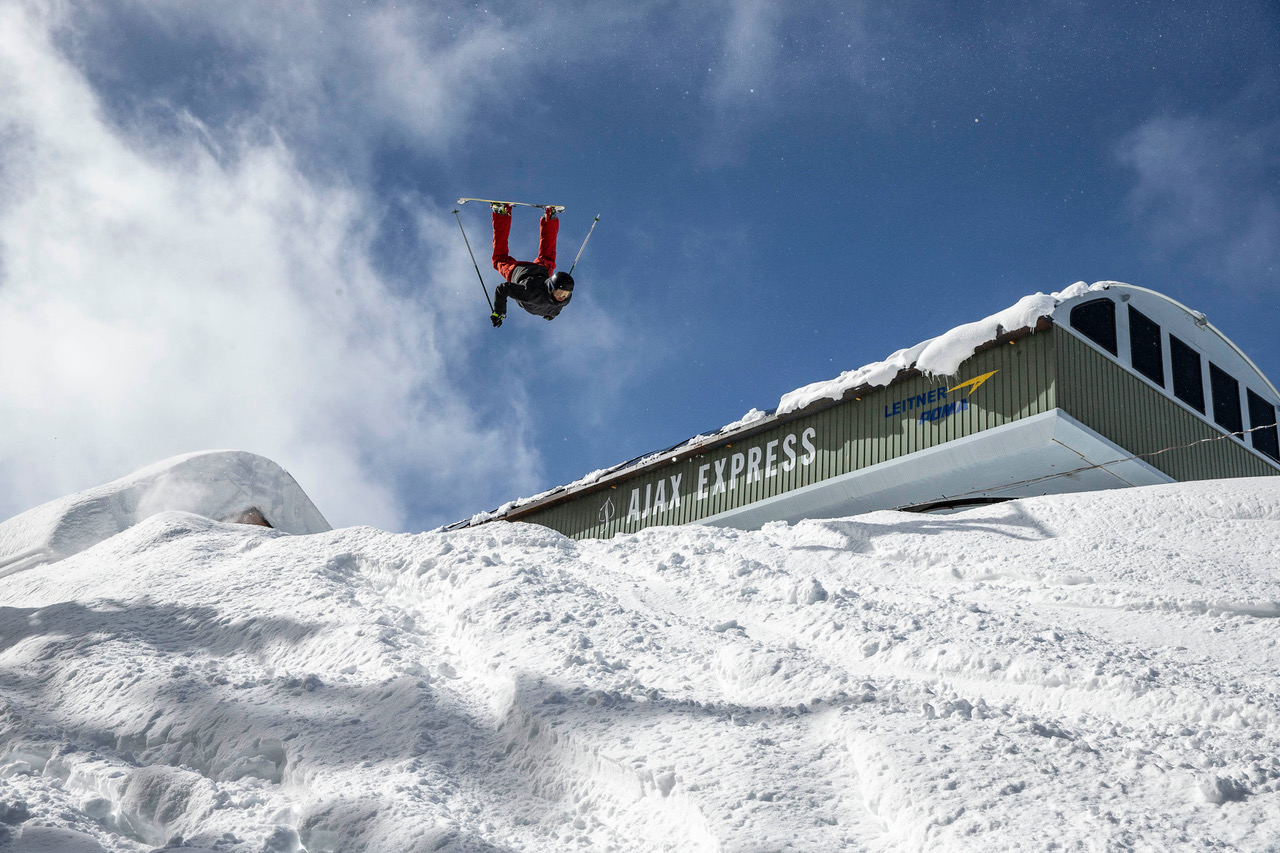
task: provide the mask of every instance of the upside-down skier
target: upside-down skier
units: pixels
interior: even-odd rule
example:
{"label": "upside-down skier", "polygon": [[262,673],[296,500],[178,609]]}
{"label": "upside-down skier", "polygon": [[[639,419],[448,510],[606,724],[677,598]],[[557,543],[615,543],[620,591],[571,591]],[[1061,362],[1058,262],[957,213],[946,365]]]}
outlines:
{"label": "upside-down skier", "polygon": [[547,206],[539,223],[540,230],[538,255],[533,262],[518,261],[509,254],[508,241],[511,224],[511,206],[503,203],[492,203],[493,240],[492,264],[505,280],[496,289],[492,309],[491,320],[494,327],[499,327],[505,318],[508,297],[512,298],[529,313],[551,320],[558,316],[571,299],[575,282],[568,272],[555,272],[556,247],[559,225],[556,206]]}

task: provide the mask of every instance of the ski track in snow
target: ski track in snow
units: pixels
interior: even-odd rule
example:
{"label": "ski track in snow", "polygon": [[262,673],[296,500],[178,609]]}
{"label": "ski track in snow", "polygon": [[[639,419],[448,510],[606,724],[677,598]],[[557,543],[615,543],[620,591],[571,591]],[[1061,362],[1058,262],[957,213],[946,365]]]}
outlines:
{"label": "ski track in snow", "polygon": [[161,514],[65,561],[12,574],[0,584],[0,851],[144,851],[166,846],[229,851],[670,851],[1275,850],[1280,843],[1280,654],[1280,478],[1191,484],[1026,500],[948,515],[875,514],[746,532],[703,527],[659,528],[608,541],[574,542],[544,528],[503,523],[410,537],[360,527],[302,538],[175,513]]}

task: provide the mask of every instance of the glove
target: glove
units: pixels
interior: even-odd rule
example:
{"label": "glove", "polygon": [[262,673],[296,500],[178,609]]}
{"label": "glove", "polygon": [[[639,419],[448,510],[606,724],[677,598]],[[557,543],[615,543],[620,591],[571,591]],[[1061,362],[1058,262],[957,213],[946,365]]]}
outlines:
{"label": "glove", "polygon": [[551,316],[547,316],[544,318],[548,321],[550,321],[554,319],[555,318]]}
{"label": "glove", "polygon": [[501,326],[503,322],[504,316],[495,312],[491,314],[492,325],[496,328]]}

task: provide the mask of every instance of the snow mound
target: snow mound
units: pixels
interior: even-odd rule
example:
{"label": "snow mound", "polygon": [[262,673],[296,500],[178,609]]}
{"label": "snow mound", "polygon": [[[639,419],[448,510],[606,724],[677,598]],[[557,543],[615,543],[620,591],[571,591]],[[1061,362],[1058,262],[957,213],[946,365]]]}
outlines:
{"label": "snow mound", "polygon": [[457,531],[402,536],[359,527],[300,538],[177,512],[158,514],[58,564],[15,574],[0,585],[0,842],[57,832],[89,849],[141,853],[162,846],[250,853],[269,851],[744,851],[1273,850],[1280,833],[1279,477],[1038,498],[933,517],[890,512],[741,531],[698,526],[658,528],[609,540],[575,542],[539,526],[498,522]]}
{"label": "snow mound", "polygon": [[148,517],[166,511],[185,511],[216,520],[234,520],[255,510],[268,525],[288,533],[313,534],[332,529],[292,476],[269,459],[240,451],[208,451],[171,458],[109,484],[51,502],[0,523],[0,576],[40,563],[54,562],[76,554],[129,528]]}

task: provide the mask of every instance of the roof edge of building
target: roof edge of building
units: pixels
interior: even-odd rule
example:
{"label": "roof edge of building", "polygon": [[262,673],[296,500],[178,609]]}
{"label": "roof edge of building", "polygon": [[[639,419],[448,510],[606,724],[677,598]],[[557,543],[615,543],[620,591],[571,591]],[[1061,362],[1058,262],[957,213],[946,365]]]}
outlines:
{"label": "roof edge of building", "polygon": [[[495,521],[519,521],[528,516],[596,492],[607,490],[645,470],[665,464],[674,464],[750,438],[773,428],[843,404],[875,389],[891,387],[924,374],[913,365],[900,370],[886,385],[865,384],[847,389],[840,398],[824,398],[780,415],[775,411],[734,431],[712,434],[703,442],[691,444],[692,438],[667,450],[646,454],[629,463],[625,463],[591,483],[558,487],[539,497],[506,510],[447,525],[445,529],[455,530]],[[1039,317],[1035,325],[1003,332],[976,347],[966,360],[991,349],[1010,344],[1051,327],[1055,323],[1049,315]]]}

